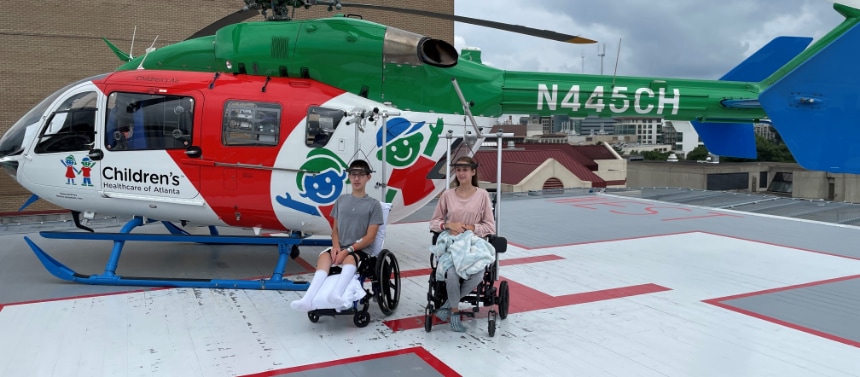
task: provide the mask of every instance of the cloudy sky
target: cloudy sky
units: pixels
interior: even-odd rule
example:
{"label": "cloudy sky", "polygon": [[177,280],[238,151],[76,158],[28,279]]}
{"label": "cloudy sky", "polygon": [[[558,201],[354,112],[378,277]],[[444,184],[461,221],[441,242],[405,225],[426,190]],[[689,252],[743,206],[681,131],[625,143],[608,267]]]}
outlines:
{"label": "cloudy sky", "polygon": [[[828,0],[552,0],[532,1],[510,0],[455,0],[456,15],[515,24],[583,36],[600,42],[601,46],[568,44],[460,23],[455,23],[455,44],[458,50],[465,46],[481,48],[484,63],[501,69],[514,70],[600,74],[601,66],[598,50],[605,42],[604,74],[614,74],[620,39],[621,50],[617,70],[617,75],[717,79],[776,36],[808,36],[818,39],[843,20]],[[845,0],[841,2],[860,8],[860,0]]]}

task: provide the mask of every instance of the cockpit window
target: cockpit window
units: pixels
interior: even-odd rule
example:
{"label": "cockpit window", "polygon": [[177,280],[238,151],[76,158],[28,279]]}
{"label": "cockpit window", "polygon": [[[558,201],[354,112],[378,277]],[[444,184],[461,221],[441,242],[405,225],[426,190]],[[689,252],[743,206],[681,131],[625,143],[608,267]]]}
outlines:
{"label": "cockpit window", "polygon": [[[68,85],[56,91],[44,99],[30,110],[13,125],[0,140],[0,155],[7,155],[19,153],[23,151],[25,140],[25,135],[29,134],[26,130],[32,127],[37,127],[48,108],[61,95],[65,93],[72,88],[84,82],[101,79],[106,76],[105,74],[83,79]],[[31,134],[36,134],[35,129]]]}
{"label": "cockpit window", "polygon": [[38,153],[55,153],[75,151],[83,151],[92,149],[95,132],[96,104],[97,92],[90,91],[76,94],[65,101],[50,117],[40,136],[34,151]]}

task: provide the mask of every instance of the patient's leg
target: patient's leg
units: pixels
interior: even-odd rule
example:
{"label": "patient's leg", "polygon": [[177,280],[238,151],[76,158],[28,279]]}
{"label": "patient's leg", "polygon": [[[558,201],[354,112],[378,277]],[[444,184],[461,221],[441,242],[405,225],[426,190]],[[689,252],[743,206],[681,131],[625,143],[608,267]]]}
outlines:
{"label": "patient's leg", "polygon": [[352,255],[348,255],[344,260],[341,268],[342,270],[334,288],[329,294],[327,300],[330,305],[335,308],[339,308],[345,306],[346,303],[343,302],[343,295],[350,281],[353,279],[357,269],[356,262],[357,264],[356,257]]}
{"label": "patient's leg", "polygon": [[291,307],[295,310],[305,312],[313,310],[313,302],[316,295],[320,289],[328,275],[329,270],[331,266],[331,255],[329,251],[331,249],[327,249],[319,254],[317,264],[317,269],[309,287],[305,295],[302,299],[291,302]]}
{"label": "patient's leg", "polygon": [[471,275],[461,284],[460,289],[460,298],[464,297],[477,287],[483,279],[484,273],[480,272]]}
{"label": "patient's leg", "polygon": [[357,267],[353,264],[344,264],[340,275],[333,290],[330,292],[327,300],[332,307],[336,308],[340,308],[344,306],[343,295],[350,281],[356,277],[354,277]]}
{"label": "patient's leg", "polygon": [[305,295],[302,299],[291,302],[291,307],[295,310],[303,312],[310,312],[313,308],[313,301],[316,294],[322,286],[324,281],[328,277],[328,272],[323,270],[317,270]]}

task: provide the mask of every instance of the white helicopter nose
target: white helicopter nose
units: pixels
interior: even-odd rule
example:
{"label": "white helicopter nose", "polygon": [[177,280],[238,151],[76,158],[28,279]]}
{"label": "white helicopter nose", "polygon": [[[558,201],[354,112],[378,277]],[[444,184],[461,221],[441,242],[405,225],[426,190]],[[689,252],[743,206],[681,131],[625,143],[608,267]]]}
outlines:
{"label": "white helicopter nose", "polygon": [[0,165],[15,179],[23,149],[24,133],[23,128],[14,126],[4,134],[0,139]]}
{"label": "white helicopter nose", "polygon": [[19,164],[18,156],[2,156],[0,159],[0,165],[14,178],[16,178],[17,169]]}

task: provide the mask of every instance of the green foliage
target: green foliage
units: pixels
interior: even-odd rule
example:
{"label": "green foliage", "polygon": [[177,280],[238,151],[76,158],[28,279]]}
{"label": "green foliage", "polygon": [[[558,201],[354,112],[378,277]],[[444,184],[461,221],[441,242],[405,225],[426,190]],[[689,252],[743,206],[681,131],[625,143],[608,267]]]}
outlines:
{"label": "green foliage", "polygon": [[668,157],[671,152],[651,151],[646,151],[642,153],[644,160],[657,160],[666,161]]}
{"label": "green foliage", "polygon": [[778,137],[776,143],[756,134],[756,139],[757,159],[746,159],[727,157],[721,157],[721,161],[730,162],[749,162],[753,161],[770,162],[785,162],[792,163],[796,162],[793,156],[786,145],[780,142]]}
{"label": "green foliage", "polygon": [[692,161],[705,160],[708,155],[708,150],[703,146],[698,146],[693,150],[686,154],[686,160]]}

